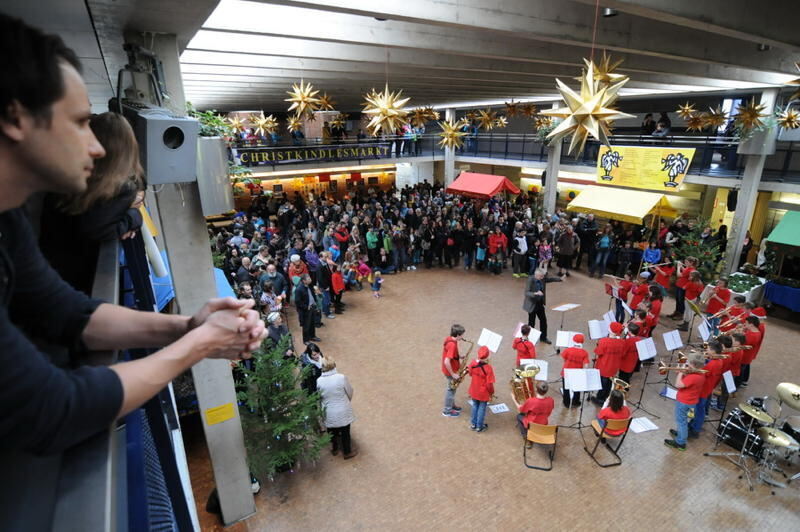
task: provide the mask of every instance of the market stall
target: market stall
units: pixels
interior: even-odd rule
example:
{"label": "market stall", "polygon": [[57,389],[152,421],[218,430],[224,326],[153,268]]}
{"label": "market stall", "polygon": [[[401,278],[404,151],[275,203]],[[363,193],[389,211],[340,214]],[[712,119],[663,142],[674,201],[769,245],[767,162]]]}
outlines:
{"label": "market stall", "polygon": [[584,189],[567,205],[567,210],[594,214],[601,217],[636,224],[643,224],[646,216],[653,215],[655,219],[659,217],[675,218],[678,213],[670,206],[667,196],[663,194],[634,190],[597,186],[589,186]]}
{"label": "market stall", "polygon": [[497,194],[505,191],[515,194],[520,194],[520,189],[504,176],[466,172],[462,172],[446,190],[447,193],[456,194],[479,199],[489,199]]}
{"label": "market stall", "polygon": [[800,262],[800,211],[787,211],[781,220],[767,238],[767,247],[775,252],[774,278],[765,285],[765,297],[771,302],[788,308],[796,312],[800,312],[800,272],[797,267]]}

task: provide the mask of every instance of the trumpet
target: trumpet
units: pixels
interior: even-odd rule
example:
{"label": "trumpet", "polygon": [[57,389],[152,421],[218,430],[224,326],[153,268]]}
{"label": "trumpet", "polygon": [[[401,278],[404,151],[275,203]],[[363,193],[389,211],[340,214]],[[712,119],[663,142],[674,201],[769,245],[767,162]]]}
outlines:
{"label": "trumpet", "polygon": [[[733,304],[719,311],[710,317],[709,319],[711,319],[719,317],[727,312],[732,308],[733,308]],[[710,295],[709,298],[710,300]]]}
{"label": "trumpet", "polygon": [[526,365],[522,370],[518,369],[514,370],[514,376],[510,382],[513,399],[517,405],[521,405],[528,399],[535,395],[535,378],[542,369],[534,365]]}
{"label": "trumpet", "polygon": [[661,360],[658,367],[658,371],[660,375],[666,375],[670,371],[677,371],[689,374],[690,373],[697,373],[704,374],[708,373],[708,370],[700,369],[693,368],[685,366],[669,366]]}

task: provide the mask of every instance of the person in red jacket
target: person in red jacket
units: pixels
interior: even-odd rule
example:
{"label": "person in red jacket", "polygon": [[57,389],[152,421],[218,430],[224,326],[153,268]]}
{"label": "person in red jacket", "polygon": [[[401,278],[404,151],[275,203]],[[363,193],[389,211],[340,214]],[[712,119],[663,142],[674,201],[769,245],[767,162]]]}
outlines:
{"label": "person in red jacket", "polygon": [[520,361],[524,359],[536,359],[536,350],[534,345],[528,338],[531,328],[528,324],[523,324],[520,331],[522,336],[513,340],[512,347],[517,351],[516,362],[516,367],[520,367]]}
{"label": "person in red jacket", "polygon": [[750,366],[757,356],[762,342],[762,334],[759,328],[760,322],[758,317],[750,315],[746,319],[744,325],[745,344],[751,347],[743,351],[742,357],[742,361],[741,377],[739,386],[743,387],[747,387],[750,374]]}
{"label": "person in red jacket", "polygon": [[701,373],[691,372],[702,368],[704,364],[704,357],[700,354],[691,354],[688,363],[689,372],[679,371],[674,385],[678,389],[675,410],[675,418],[677,429],[670,429],[670,433],[674,438],[664,440],[665,445],[681,451],[685,451],[688,436],[690,412],[695,409],[705,382],[705,375]]}
{"label": "person in red jacket", "polygon": [[337,314],[344,312],[344,306],[342,302],[342,297],[345,290],[345,284],[343,276],[337,264],[333,263],[330,264],[331,274],[331,289],[334,295],[333,299],[335,312]]}
{"label": "person in red jacket", "polygon": [[670,280],[672,275],[675,271],[675,267],[667,265],[660,266],[655,266],[650,268],[654,273],[654,282],[661,288],[663,297],[667,295],[670,287]]}
{"label": "person in red jacket", "polygon": [[709,324],[711,325],[711,334],[715,336],[719,334],[720,317],[712,317],[723,309],[727,308],[731,298],[731,292],[728,288],[728,280],[725,278],[720,278],[713,289],[710,296],[706,307],[705,312],[708,317]]}
{"label": "person in red jacket", "polygon": [[621,361],[626,349],[626,342],[621,337],[623,330],[623,325],[618,322],[612,322],[609,326],[609,336],[599,340],[594,352],[596,356],[595,366],[600,372],[602,387],[601,391],[591,400],[600,407],[605,400],[609,395],[612,383],[611,378],[616,376],[619,370]]}
{"label": "person in red jacket", "polygon": [[441,370],[447,380],[445,393],[444,408],[441,414],[446,417],[458,417],[462,408],[455,405],[455,390],[451,386],[451,382],[459,377],[459,371],[461,363],[457,344],[458,340],[462,339],[465,331],[464,327],[458,324],[454,324],[451,328],[450,335],[444,340],[442,356]]}
{"label": "person in red jacket", "polygon": [[675,283],[676,289],[675,297],[676,301],[676,307],[674,312],[669,316],[675,319],[679,319],[685,313],[685,286],[689,281],[689,277],[692,272],[696,270],[697,263],[697,259],[693,257],[687,257],[684,262],[678,262],[676,274],[677,273],[678,278]]}
{"label": "person in red jacket", "polygon": [[[696,271],[692,271],[690,274],[689,279],[684,285],[683,290],[685,301],[692,301],[695,305],[699,304],[699,297],[705,288],[701,278],[700,272]],[[688,331],[689,326],[689,322],[694,314],[691,305],[684,305],[683,322],[676,328],[681,331]]]}
{"label": "person in red jacket", "polygon": [[578,333],[573,336],[573,346],[565,349],[561,353],[564,363],[561,373],[562,381],[562,395],[564,407],[569,408],[580,406],[580,392],[570,392],[566,387],[564,377],[564,369],[583,369],[587,367],[589,362],[589,357],[588,353],[582,346],[585,339],[583,334]]}
{"label": "person in red jacket", "polygon": [[508,247],[508,238],[502,231],[499,225],[497,225],[492,233],[488,237],[487,243],[489,256],[488,259],[490,266],[490,271],[494,271],[495,274],[500,274],[504,262]]}
{"label": "person in red jacket", "polygon": [[526,437],[529,424],[534,423],[543,425],[547,425],[549,416],[554,408],[554,401],[552,397],[546,397],[549,387],[547,381],[536,381],[536,385],[535,396],[526,400],[519,408],[519,413],[517,416],[517,425],[524,439]]}
{"label": "person in red jacket", "polygon": [[649,288],[648,281],[650,277],[650,273],[643,270],[634,281],[632,291],[633,296],[631,300],[630,307],[634,312],[639,309],[640,304],[642,303],[649,294]]}
{"label": "person in red jacket", "polygon": [[[630,410],[625,403],[624,394],[619,390],[612,390],[609,396],[608,406],[601,409],[597,416],[599,422],[601,427],[605,427],[606,421],[610,419],[626,419],[632,416]],[[609,436],[618,436],[624,433],[624,430],[606,430],[605,434]]]}
{"label": "person in red jacket", "polygon": [[470,363],[468,367],[468,372],[471,378],[469,390],[469,394],[472,399],[472,406],[471,429],[477,432],[484,432],[489,426],[484,422],[487,405],[494,394],[495,375],[492,367],[488,361],[490,354],[488,347],[482,345],[478,351],[478,358]]}
{"label": "person in red jacket", "polygon": [[639,336],[640,328],[636,323],[631,322],[626,326],[628,333],[625,339],[626,348],[620,362],[619,373],[619,378],[630,384],[632,375],[636,367],[639,360],[637,347],[635,343],[645,338]]}
{"label": "person in red jacket", "polygon": [[[703,368],[708,372],[705,376],[705,381],[699,396],[694,418],[689,426],[689,436],[694,438],[698,437],[702,429],[708,410],[710,397],[713,391],[721,380],[725,365],[722,359],[714,358],[709,360]],[[723,345],[716,341],[713,341],[708,344],[706,355],[721,355],[723,350]]]}

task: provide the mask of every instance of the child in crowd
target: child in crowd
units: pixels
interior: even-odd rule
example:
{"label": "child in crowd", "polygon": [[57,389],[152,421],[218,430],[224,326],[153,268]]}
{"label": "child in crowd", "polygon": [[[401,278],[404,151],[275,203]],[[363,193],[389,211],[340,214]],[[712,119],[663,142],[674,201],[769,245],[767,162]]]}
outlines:
{"label": "child in crowd", "polygon": [[395,267],[392,263],[392,259],[387,253],[387,251],[384,247],[379,249],[378,261],[376,267],[380,269],[383,273],[395,273]]}
{"label": "child in crowd", "polygon": [[622,248],[617,251],[617,266],[616,275],[619,277],[623,277],[625,273],[629,271],[631,264],[634,263],[636,251],[632,248],[632,244],[629,240],[624,243]]}
{"label": "child in crowd", "polygon": [[331,270],[331,290],[333,294],[333,298],[335,314],[341,314],[344,310],[342,301],[342,297],[346,286],[344,278],[337,264],[333,264],[330,266]]}
{"label": "child in crowd", "polygon": [[644,252],[643,256],[643,260],[646,265],[650,265],[659,264],[661,260],[662,254],[661,250],[657,246],[657,242],[653,240],[654,241],[650,241],[649,246]]}
{"label": "child in crowd", "polygon": [[537,237],[529,248],[528,251],[528,275],[533,276],[538,265],[539,261],[538,256],[539,251],[540,241]]}
{"label": "child in crowd", "polygon": [[373,273],[373,279],[371,285],[372,290],[375,298],[380,298],[381,296],[380,292],[383,281],[380,270],[375,270]]}
{"label": "child in crowd", "polygon": [[541,268],[546,271],[549,266],[552,260],[553,256],[552,246],[548,238],[544,238],[540,243],[538,250],[539,264]]}
{"label": "child in crowd", "polygon": [[356,276],[356,280],[358,284],[360,291],[363,287],[363,281],[366,280],[369,282],[370,275],[372,274],[372,270],[366,263],[367,259],[366,255],[362,255],[359,259],[356,268],[357,275]]}
{"label": "child in crowd", "polygon": [[351,289],[354,287],[361,291],[361,286],[357,280],[357,271],[353,264],[349,262],[345,262],[342,267],[343,269],[343,278],[345,283],[346,289]]}

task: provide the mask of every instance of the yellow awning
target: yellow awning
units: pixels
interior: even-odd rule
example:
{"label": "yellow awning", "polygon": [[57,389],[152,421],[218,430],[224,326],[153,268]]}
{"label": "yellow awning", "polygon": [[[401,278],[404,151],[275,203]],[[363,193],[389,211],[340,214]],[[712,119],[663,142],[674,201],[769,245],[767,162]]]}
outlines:
{"label": "yellow awning", "polygon": [[654,214],[666,217],[676,217],[676,212],[669,204],[667,197],[663,194],[616,188],[596,186],[589,186],[580,192],[567,206],[567,210],[589,213],[593,213],[598,216],[638,224],[643,223],[643,218],[649,214]]}

